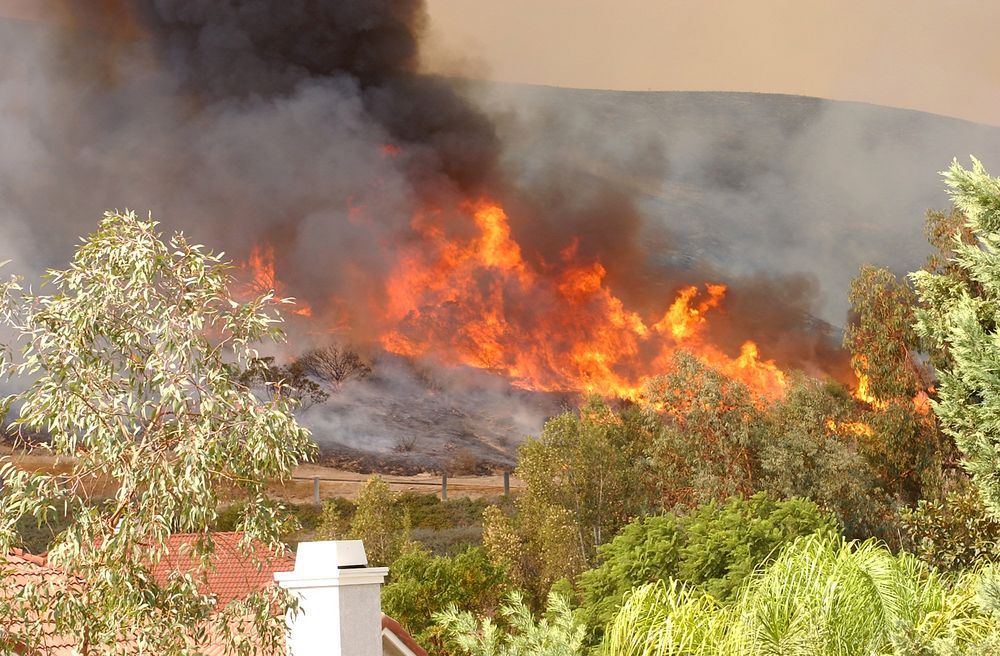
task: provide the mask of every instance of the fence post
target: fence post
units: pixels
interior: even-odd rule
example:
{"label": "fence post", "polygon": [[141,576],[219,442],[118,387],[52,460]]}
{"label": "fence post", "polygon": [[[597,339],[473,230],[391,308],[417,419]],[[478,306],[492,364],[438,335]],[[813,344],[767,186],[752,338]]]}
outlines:
{"label": "fence post", "polygon": [[441,493],[441,497],[442,501],[446,501],[448,497],[448,493],[447,484],[448,478],[447,473],[442,473]]}
{"label": "fence post", "polygon": [[504,497],[510,497],[510,472],[504,469],[503,476],[503,491]]}
{"label": "fence post", "polygon": [[317,476],[313,478],[313,494],[314,504],[318,507],[322,505],[320,493],[320,478]]}

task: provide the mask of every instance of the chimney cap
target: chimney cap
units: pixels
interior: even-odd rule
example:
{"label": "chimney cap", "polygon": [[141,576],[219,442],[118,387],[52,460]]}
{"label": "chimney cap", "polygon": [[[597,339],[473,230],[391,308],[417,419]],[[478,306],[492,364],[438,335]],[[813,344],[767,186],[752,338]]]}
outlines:
{"label": "chimney cap", "polygon": [[313,575],[333,574],[335,570],[344,569],[362,568],[368,565],[367,558],[362,540],[348,540],[344,541],[327,541],[303,542],[298,545],[294,569],[295,573]]}

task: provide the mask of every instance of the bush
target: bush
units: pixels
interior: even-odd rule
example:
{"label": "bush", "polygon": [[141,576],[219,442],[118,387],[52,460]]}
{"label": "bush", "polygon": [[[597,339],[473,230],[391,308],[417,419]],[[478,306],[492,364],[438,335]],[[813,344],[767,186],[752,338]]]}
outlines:
{"label": "bush", "polygon": [[579,613],[590,629],[591,639],[599,638],[604,627],[614,616],[627,593],[640,584],[673,578],[708,592],[721,601],[730,601],[753,570],[775,557],[779,548],[799,537],[817,532],[836,532],[837,521],[811,501],[800,499],[776,501],[761,492],[749,498],[732,497],[723,503],[708,502],[682,517],[671,513],[647,517],[629,524],[614,540],[600,550],[601,565],[582,574],[577,581],[581,600]]}
{"label": "bush", "polygon": [[493,565],[481,547],[470,548],[453,557],[435,557],[425,550],[411,547],[390,566],[390,581],[381,592],[384,612],[397,620],[425,649],[434,654],[448,654],[442,629],[434,623],[432,616],[453,604],[467,611],[488,615],[494,613],[508,589],[507,576],[503,570]]}
{"label": "bush", "polygon": [[479,620],[471,612],[459,612],[453,605],[444,613],[437,614],[434,619],[442,625],[447,636],[452,639],[461,651],[472,656],[575,656],[583,654],[584,627],[576,622],[567,599],[556,593],[550,593],[543,618],[536,620],[521,593],[512,593],[507,602],[498,612],[508,630],[502,630],[489,618]]}
{"label": "bush", "polygon": [[[409,519],[405,509],[398,502],[398,495],[391,490],[388,484],[378,476],[372,476],[360,490],[354,515],[350,522],[347,538],[363,540],[369,563],[375,566],[385,566],[396,560],[409,540]],[[329,513],[327,517],[333,517],[334,513]],[[339,523],[339,512],[336,516]]]}
{"label": "bush", "polygon": [[408,511],[412,529],[448,529],[481,525],[483,511],[489,504],[488,500],[458,497],[442,501],[437,495],[407,492],[398,495],[398,503]]}
{"label": "bush", "polygon": [[929,656],[981,653],[987,646],[981,642],[996,633],[996,623],[975,600],[976,576],[950,580],[908,554],[894,555],[881,543],[871,540],[864,543],[844,542],[841,537],[818,535],[801,538],[788,546],[772,564],[748,577],[732,604],[722,604],[711,595],[675,580],[650,583],[636,590],[608,628],[602,653],[617,656],[656,656],[668,654],[739,654],[743,656],[771,656],[777,654],[828,656],[908,655]]}
{"label": "bush", "polygon": [[449,556],[457,554],[471,547],[482,546],[483,540],[483,531],[482,526],[460,526],[460,527],[436,529],[411,529],[411,539],[436,556]]}
{"label": "bush", "polygon": [[1000,553],[997,542],[1000,538],[1000,522],[988,514],[977,491],[971,488],[963,491],[949,493],[943,500],[920,500],[914,510],[904,510],[901,516],[901,523],[909,535],[911,550],[924,561],[946,571],[957,571],[971,566],[982,560],[994,560]]}

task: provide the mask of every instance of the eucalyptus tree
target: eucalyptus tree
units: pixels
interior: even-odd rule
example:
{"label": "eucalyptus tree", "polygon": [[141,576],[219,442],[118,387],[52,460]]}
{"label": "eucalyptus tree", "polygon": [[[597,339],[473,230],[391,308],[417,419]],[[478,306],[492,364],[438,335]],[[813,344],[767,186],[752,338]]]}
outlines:
{"label": "eucalyptus tree", "polygon": [[[3,598],[3,615],[22,619],[2,629],[1,642],[29,648],[49,632],[69,640],[80,654],[123,652],[173,655],[199,652],[210,639],[241,653],[276,653],[283,629],[283,613],[295,605],[289,597],[274,588],[221,608],[199,585],[214,549],[210,530],[221,495],[236,493],[247,497],[237,528],[244,532],[243,548],[258,540],[276,552],[280,549],[281,508],[266,495],[268,482],[289,477],[294,466],[315,451],[307,430],[295,422],[290,394],[262,396],[238,382],[234,373],[259,357],[254,343],[282,338],[276,304],[290,301],[267,294],[244,300],[230,292],[231,268],[216,254],[178,234],[164,238],[153,220],[142,220],[133,213],[108,212],[92,235],[82,241],[68,269],[48,271],[39,293],[23,290],[16,278],[5,283],[4,317],[21,350],[5,362],[25,390],[6,400],[17,409],[13,429],[47,435],[47,449],[70,463],[66,472],[24,471],[8,460],[0,470],[5,490],[0,499],[0,551],[16,544],[16,522],[27,515],[42,523],[56,511],[71,518],[70,526],[56,536],[48,554],[48,565],[69,578],[51,577]],[[158,585],[150,575],[150,567],[163,558],[167,539],[174,531],[199,534],[191,548],[201,567]],[[107,499],[92,498],[89,493],[98,482],[114,490]]]}

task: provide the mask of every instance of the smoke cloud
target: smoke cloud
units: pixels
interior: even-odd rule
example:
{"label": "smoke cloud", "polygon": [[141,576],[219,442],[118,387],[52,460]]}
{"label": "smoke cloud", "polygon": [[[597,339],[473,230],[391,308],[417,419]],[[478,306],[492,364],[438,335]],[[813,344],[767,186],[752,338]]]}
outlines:
{"label": "smoke cloud", "polygon": [[[380,379],[352,384],[330,404],[309,410],[320,439],[384,450],[400,431],[435,431],[437,412],[511,416],[501,425],[518,434],[536,431],[552,404],[539,406],[503,381],[485,384],[483,375],[445,374],[447,392],[427,395],[406,365],[378,353],[374,309],[387,305],[385,282],[402,255],[423,247],[411,219],[420,212],[435,212],[448,235],[463,236],[471,230],[462,202],[486,196],[502,202],[526,263],[540,276],[556,275],[569,246],[582,262],[600,261],[607,270],[607,284],[626,306],[647,317],[663,312],[681,286],[711,281],[731,285],[722,321],[711,323],[711,338],[732,354],[744,339],[755,339],[779,365],[843,377],[846,362],[831,322],[840,321],[843,307],[823,297],[841,295],[853,270],[832,250],[801,249],[792,236],[831,230],[803,199],[803,184],[816,188],[815,204],[838,203],[826,177],[856,153],[830,143],[869,118],[822,108],[775,117],[747,111],[734,125],[731,112],[702,112],[682,103],[656,105],[654,99],[480,84],[421,75],[420,45],[429,20],[422,0],[313,0],[237,2],[233,0],[112,0],[52,5],[33,20],[0,19],[0,198],[0,258],[12,257],[19,272],[64,264],[78,236],[90,231],[101,211],[113,207],[151,210],[170,229],[180,228],[242,260],[258,243],[272,244],[284,290],[309,302],[316,318],[293,327],[296,346],[345,339],[384,363]],[[499,434],[471,419],[443,433],[482,436]],[[527,321],[547,309],[542,298],[514,307]],[[385,419],[399,410],[402,402],[424,428]],[[809,145],[819,142],[835,153],[817,165]],[[444,304],[436,315],[444,325],[462,313]],[[373,414],[364,412],[382,394],[397,395]],[[884,150],[875,159],[890,169],[899,153]],[[931,177],[948,159],[917,164]],[[823,277],[837,268],[835,286]]]}

